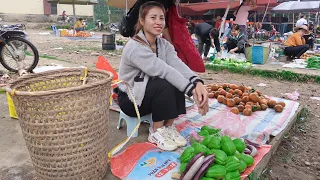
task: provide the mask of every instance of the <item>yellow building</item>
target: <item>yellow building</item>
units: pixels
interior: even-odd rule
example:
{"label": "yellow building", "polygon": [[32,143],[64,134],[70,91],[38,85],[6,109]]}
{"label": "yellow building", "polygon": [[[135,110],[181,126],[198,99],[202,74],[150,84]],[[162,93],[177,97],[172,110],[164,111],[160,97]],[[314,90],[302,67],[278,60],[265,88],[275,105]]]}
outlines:
{"label": "yellow building", "polygon": [[[66,11],[67,16],[68,15],[72,15],[73,13],[72,5],[58,4],[51,4],[49,3],[45,0],[0,0],[0,13],[4,14],[31,15],[61,15],[63,11]],[[76,11],[76,15],[81,16],[93,16],[93,5],[76,5],[75,7]]]}

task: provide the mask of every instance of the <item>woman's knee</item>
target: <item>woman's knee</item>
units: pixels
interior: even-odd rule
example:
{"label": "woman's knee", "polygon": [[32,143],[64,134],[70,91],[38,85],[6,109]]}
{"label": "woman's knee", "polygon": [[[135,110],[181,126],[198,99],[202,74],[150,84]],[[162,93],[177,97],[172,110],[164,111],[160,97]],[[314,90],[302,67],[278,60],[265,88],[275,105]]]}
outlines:
{"label": "woman's knee", "polygon": [[310,47],[309,44],[306,44],[302,46],[305,48],[309,48]]}
{"label": "woman's knee", "polygon": [[166,80],[164,79],[158,78],[154,80],[151,81],[155,81],[153,83],[155,84],[153,85],[157,87],[157,89],[158,89],[162,91],[162,92],[169,93],[174,92],[174,88],[176,88],[170,83]]}

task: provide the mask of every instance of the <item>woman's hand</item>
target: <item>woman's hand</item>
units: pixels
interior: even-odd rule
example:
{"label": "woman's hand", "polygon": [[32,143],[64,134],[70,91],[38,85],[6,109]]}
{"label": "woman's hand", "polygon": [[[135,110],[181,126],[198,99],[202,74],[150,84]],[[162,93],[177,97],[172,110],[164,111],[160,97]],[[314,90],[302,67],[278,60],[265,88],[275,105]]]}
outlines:
{"label": "woman's hand", "polygon": [[208,101],[208,93],[206,89],[205,88],[202,83],[198,82],[195,88],[192,92],[193,93],[193,97],[198,107],[199,113],[203,115],[204,115],[208,112],[209,108]]}
{"label": "woman's hand", "polygon": [[234,54],[238,49],[238,47],[235,48],[230,50],[229,53]]}

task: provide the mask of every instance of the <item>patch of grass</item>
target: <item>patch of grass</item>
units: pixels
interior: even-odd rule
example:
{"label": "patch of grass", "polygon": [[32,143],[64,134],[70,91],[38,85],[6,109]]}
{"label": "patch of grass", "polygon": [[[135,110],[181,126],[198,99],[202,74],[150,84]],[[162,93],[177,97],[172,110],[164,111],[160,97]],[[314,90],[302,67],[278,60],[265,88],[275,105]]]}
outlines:
{"label": "patch of grass", "polygon": [[283,163],[287,164],[293,162],[296,158],[293,152],[288,152],[288,153],[280,157],[280,161]]}
{"label": "patch of grass", "polygon": [[55,60],[58,60],[58,58],[53,56],[45,55],[41,55],[38,57],[43,58]]}
{"label": "patch of grass", "polygon": [[312,82],[319,83],[320,85],[320,76],[313,75],[301,74],[290,71],[283,70],[281,71],[261,70],[262,69],[248,68],[224,66],[211,65],[206,65],[206,69],[219,72],[223,71],[227,71],[233,73],[249,75],[258,76],[262,77],[275,79],[288,81],[299,82]]}
{"label": "patch of grass", "polygon": [[[71,29],[72,25],[71,24],[68,24],[64,25],[56,25],[57,29]],[[45,29],[47,30],[52,30],[52,27],[50,26]]]}
{"label": "patch of grass", "polygon": [[294,124],[292,129],[294,133],[295,132],[302,133],[306,133],[307,131],[306,124],[305,124],[308,120],[308,118],[310,111],[306,108],[305,107],[298,113],[297,118],[295,124]]}

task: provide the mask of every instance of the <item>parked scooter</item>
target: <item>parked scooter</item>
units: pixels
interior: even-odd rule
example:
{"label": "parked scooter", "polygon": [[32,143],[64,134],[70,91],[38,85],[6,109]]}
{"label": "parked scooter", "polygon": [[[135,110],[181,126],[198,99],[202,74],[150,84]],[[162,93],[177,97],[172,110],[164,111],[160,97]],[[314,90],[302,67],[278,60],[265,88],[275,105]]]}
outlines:
{"label": "parked scooter", "polygon": [[108,30],[109,29],[111,33],[115,33],[119,32],[119,29],[117,24],[116,23],[112,23],[108,26]]}
{"label": "parked scooter", "polygon": [[100,20],[97,20],[95,26],[95,31],[103,31],[105,29],[107,31],[112,32],[110,33],[115,33],[119,32],[119,29],[117,23],[110,23],[109,25],[105,24]]}
{"label": "parked scooter", "polygon": [[25,31],[17,29],[24,26],[6,25],[0,25],[0,62],[4,67],[10,71],[17,72],[22,69],[26,70],[26,71],[30,72],[37,66],[39,59],[39,54],[37,49],[31,42],[27,40],[27,35]]}

